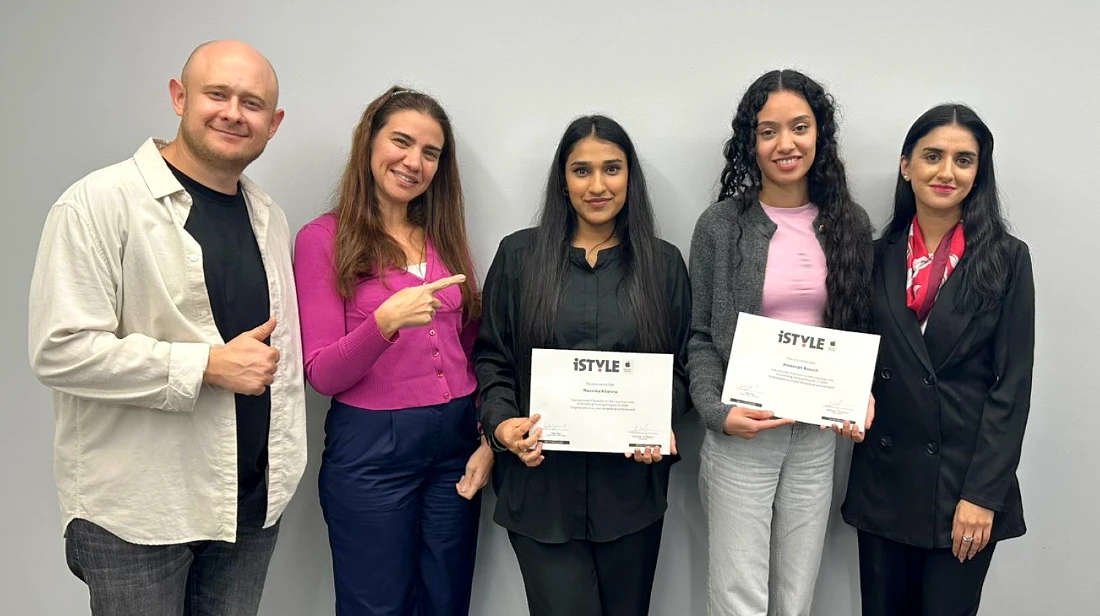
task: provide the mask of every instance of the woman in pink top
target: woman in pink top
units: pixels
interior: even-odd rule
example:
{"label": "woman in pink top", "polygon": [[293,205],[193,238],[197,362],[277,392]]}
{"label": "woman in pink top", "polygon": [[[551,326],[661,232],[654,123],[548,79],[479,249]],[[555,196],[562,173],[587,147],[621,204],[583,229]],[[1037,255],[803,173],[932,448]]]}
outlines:
{"label": "woman in pink top", "polygon": [[[833,100],[817,82],[794,70],[776,70],[759,77],[744,94],[732,123],[732,135],[726,145],[719,200],[699,216],[690,252],[693,296],[692,332],[688,345],[688,369],[692,400],[708,428],[701,451],[700,486],[709,526],[709,614],[809,616],[831,503],[835,436],[817,426],[774,418],[770,412],[727,405],[720,397],[739,312],[746,312],[803,324],[864,331],[869,323],[872,258],[871,226],[866,213],[851,198],[839,152]],[[865,426],[846,426],[843,434],[858,441]]]}
{"label": "woman in pink top", "polygon": [[474,284],[452,128],[445,112],[430,96],[395,86],[369,105],[357,126],[334,210],[305,225],[296,238],[295,267],[307,379],[316,391],[333,399],[325,424],[326,437],[319,482],[321,505],[329,531],[338,615],[466,615],[469,607],[482,488],[489,477],[494,457],[480,434],[473,398],[476,385],[469,358],[480,314],[480,298]]}

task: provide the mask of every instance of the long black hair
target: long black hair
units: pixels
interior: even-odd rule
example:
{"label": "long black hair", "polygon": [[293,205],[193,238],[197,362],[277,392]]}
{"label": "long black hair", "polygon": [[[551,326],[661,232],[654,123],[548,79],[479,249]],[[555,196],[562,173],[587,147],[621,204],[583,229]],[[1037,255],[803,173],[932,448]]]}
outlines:
{"label": "long black hair", "polygon": [[[978,161],[975,181],[970,191],[961,204],[962,222],[966,246],[963,258],[958,266],[958,273],[961,277],[960,292],[956,297],[958,306],[970,311],[984,311],[997,305],[1006,284],[1008,272],[1007,242],[1008,230],[1003,215],[996,186],[993,159],[994,138],[988,127],[970,107],[962,104],[941,104],[927,111],[916,120],[907,133],[901,151],[901,156],[910,161],[917,142],[933,130],[942,126],[957,125],[969,131],[978,143]],[[911,185],[902,175],[899,168],[896,184],[893,215],[887,227],[886,234],[906,232],[916,213],[916,199]]]}
{"label": "long black hair", "polygon": [[724,148],[725,165],[720,178],[719,200],[735,198],[742,214],[757,205],[762,183],[761,173],[756,156],[757,116],[773,92],[790,91],[802,97],[812,110],[817,126],[815,159],[807,175],[810,200],[819,207],[824,252],[828,269],[826,280],[827,301],[824,319],[825,325],[834,328],[861,331],[867,329],[869,321],[872,261],[871,236],[849,191],[844,164],[839,154],[834,101],[821,85],[798,71],[788,69],[768,71],[751,84],[742,97],[732,121],[732,134]]}
{"label": "long black hair", "polygon": [[524,350],[551,345],[553,327],[562,296],[569,265],[569,252],[577,226],[577,217],[566,190],[566,161],[577,143],[589,136],[614,144],[625,153],[628,184],[625,204],[615,218],[614,231],[619,240],[622,264],[625,271],[623,282],[628,312],[636,322],[639,352],[669,352],[671,348],[671,330],[668,323],[667,294],[664,283],[664,265],[660,256],[661,246],[656,234],[655,219],[643,172],[631,139],[619,123],[601,114],[577,118],[567,127],[560,141],[550,168],[532,252],[527,255],[521,295],[520,345]]}

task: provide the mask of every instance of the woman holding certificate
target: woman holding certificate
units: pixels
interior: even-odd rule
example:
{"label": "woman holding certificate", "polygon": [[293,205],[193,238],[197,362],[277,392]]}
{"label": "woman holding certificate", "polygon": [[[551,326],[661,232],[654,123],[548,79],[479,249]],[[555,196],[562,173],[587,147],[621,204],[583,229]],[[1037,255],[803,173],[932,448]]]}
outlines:
{"label": "woman holding certificate", "polygon": [[967,106],[951,104],[934,107],[916,120],[903,141],[891,223],[875,245],[873,319],[881,344],[873,390],[880,413],[865,442],[855,447],[843,516],[858,532],[863,615],[868,616],[962,616],[977,614],[982,587],[997,542],[1025,533],[1017,471],[1030,404],[1034,337],[1034,285],[1028,246],[1008,233],[1000,208],[993,166],[993,136],[984,122]]}
{"label": "woman holding certificate", "polygon": [[[732,121],[732,135],[726,144],[719,200],[699,217],[691,243],[691,273],[694,309],[688,361],[692,398],[707,427],[701,453],[700,486],[709,525],[709,613],[748,616],[772,614],[808,616],[823,548],[832,494],[835,435],[819,426],[774,418],[770,412],[727,405],[721,395],[738,316],[742,312],[807,325],[854,331],[867,330],[872,262],[872,229],[866,213],[852,200],[839,154],[833,102],[820,85],[795,70],[775,70],[762,75],[746,90]],[[864,426],[847,425],[843,434],[860,441]]]}
{"label": "woman holding certificate", "polygon": [[356,130],[334,210],[303,226],[296,239],[295,264],[307,380],[318,393],[333,397],[325,422],[325,445],[319,477],[320,499],[332,550],[336,608],[338,615],[467,615],[470,599],[480,511],[479,491],[490,475],[494,456],[479,434],[473,394],[476,387],[470,356],[480,308],[468,245],[454,138],[448,116],[434,98],[395,86],[368,105]]}
{"label": "woman holding certificate", "polygon": [[678,249],[656,237],[655,220],[640,162],[628,135],[616,121],[597,115],[578,118],[567,127],[551,164],[538,226],[514,233],[501,242],[485,282],[483,319],[475,351],[483,427],[499,454],[493,481],[498,495],[494,519],[507,530],[523,576],[531,614],[555,616],[632,616],[647,614],[661,537],[672,451],[649,449],[618,454],[544,450],[530,410],[532,349],[673,354],[672,403],[669,416],[687,411],[688,399],[684,366],[691,302],[687,271]]}

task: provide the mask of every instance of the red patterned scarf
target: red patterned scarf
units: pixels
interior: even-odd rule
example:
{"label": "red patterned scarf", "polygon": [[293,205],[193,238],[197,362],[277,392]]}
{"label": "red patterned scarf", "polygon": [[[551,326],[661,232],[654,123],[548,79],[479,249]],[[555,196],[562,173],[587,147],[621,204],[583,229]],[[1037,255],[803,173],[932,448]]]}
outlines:
{"label": "red patterned scarf", "polygon": [[906,297],[908,307],[915,312],[920,323],[924,323],[933,306],[941,286],[945,282],[957,265],[963,255],[965,247],[964,233],[961,223],[955,224],[941,240],[934,254],[930,255],[924,242],[922,233],[915,216],[908,230]]}

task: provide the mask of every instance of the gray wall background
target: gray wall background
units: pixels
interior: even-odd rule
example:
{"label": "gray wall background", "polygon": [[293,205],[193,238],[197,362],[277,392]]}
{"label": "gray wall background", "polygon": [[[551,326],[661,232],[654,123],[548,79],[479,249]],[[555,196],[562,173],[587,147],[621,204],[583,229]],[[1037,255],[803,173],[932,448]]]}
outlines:
{"label": "gray wall background", "polygon": [[[213,38],[243,38],[268,55],[280,73],[286,120],[266,154],[248,172],[279,200],[296,228],[326,209],[359,115],[367,102],[395,81],[438,95],[454,121],[475,251],[483,275],[501,236],[530,223],[556,141],[570,118],[588,112],[606,112],[625,124],[642,155],[664,236],[687,252],[693,222],[713,196],[731,114],[742,91],[759,73],[774,67],[797,66],[826,83],[842,111],[842,145],[855,193],[879,226],[886,220],[899,145],[909,124],[929,106],[947,100],[966,101],[982,113],[997,137],[997,169],[1011,222],[1033,249],[1038,293],[1038,342],[1032,415],[1020,470],[1030,533],[999,547],[986,588],[983,614],[1100,614],[1096,556],[1100,419],[1092,389],[1097,377],[1095,239],[1100,216],[1093,191],[1100,143],[1098,4],[1091,2],[912,2],[896,6],[865,0],[762,2],[546,2],[315,2],[194,0],[187,2],[5,0],[0,9],[0,180],[5,221],[0,227],[4,263],[1,344],[5,407],[0,413],[0,593],[6,614],[87,614],[87,590],[66,570],[52,474],[50,393],[31,376],[26,357],[26,296],[39,234],[47,208],[66,186],[91,170],[129,157],[147,135],[174,136],[177,121],[168,103],[167,84],[195,44]],[[315,487],[326,401],[310,394],[310,467],[285,517],[261,613],[287,616],[332,614],[331,565]],[[698,424],[679,427],[685,460],[676,467],[654,599],[653,614],[704,614],[706,536],[696,488]],[[504,533],[490,521],[491,496],[485,504],[472,614],[524,614],[522,583]],[[854,532],[834,516],[817,591],[816,616],[859,614]],[[838,449],[834,511],[842,500],[850,448]]]}

